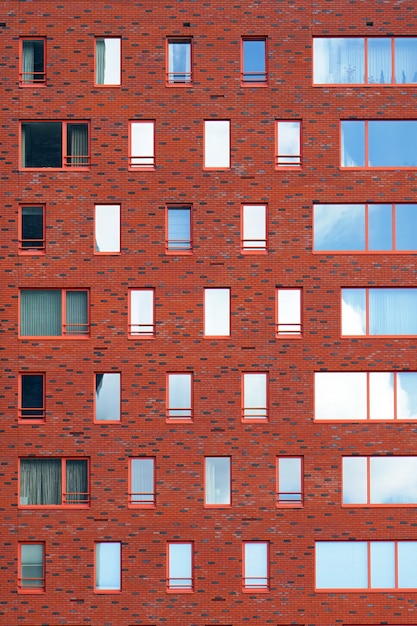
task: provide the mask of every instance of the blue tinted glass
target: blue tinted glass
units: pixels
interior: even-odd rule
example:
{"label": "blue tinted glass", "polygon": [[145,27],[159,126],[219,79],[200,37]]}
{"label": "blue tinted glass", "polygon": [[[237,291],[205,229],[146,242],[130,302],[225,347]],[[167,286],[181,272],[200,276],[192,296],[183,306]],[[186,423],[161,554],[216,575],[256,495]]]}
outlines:
{"label": "blue tinted glass", "polygon": [[367,40],[368,46],[368,83],[388,84],[392,82],[391,42],[391,38],[371,38]]}
{"label": "blue tinted glass", "polygon": [[398,419],[408,419],[417,420],[417,372],[398,372],[397,377],[397,415]]}
{"label": "blue tinted glass", "polygon": [[394,542],[371,542],[370,545],[371,567],[371,576],[370,587],[376,589],[391,588],[395,588],[395,546]]}
{"label": "blue tinted glass", "polygon": [[342,121],[341,125],[342,137],[341,164],[344,167],[365,167],[365,122],[361,121]]}
{"label": "blue tinted glass", "polygon": [[417,569],[416,565],[417,561],[417,542],[413,541],[398,541],[398,588],[417,589]]}
{"label": "blue tinted glass", "polygon": [[168,210],[168,250],[190,250],[191,246],[190,231],[190,209],[186,207],[170,208]]}
{"label": "blue tinted glass", "polygon": [[368,206],[368,244],[369,250],[392,250],[392,205],[376,204]]}
{"label": "blue tinted glass", "polygon": [[313,209],[314,213],[314,250],[319,251],[339,251],[343,250],[350,251],[358,251],[365,250],[365,206],[352,204],[346,205],[336,205],[314,205]]}
{"label": "blue tinted glass", "polygon": [[368,167],[415,167],[417,164],[417,122],[413,120],[407,121],[385,121],[370,121],[368,124],[368,138],[369,146]]}
{"label": "blue tinted glass", "polygon": [[407,250],[412,251],[417,250],[417,204],[398,204],[396,207],[396,237],[395,248],[398,250]]}
{"label": "blue tinted glass", "polygon": [[266,60],[265,56],[266,48],[266,44],[265,40],[243,40],[243,80],[245,81],[262,82],[266,80]]}
{"label": "blue tinted glass", "polygon": [[342,335],[366,335],[366,289],[342,289]]}
{"label": "blue tinted glass", "polygon": [[374,335],[417,335],[417,289],[413,288],[405,289],[394,289],[386,288],[384,289],[369,289],[369,299],[370,325],[369,334]]}
{"label": "blue tinted glass", "polygon": [[364,83],[364,38],[316,38],[313,43],[314,47],[313,55],[314,57],[314,83],[319,84],[360,84]]}
{"label": "blue tinted glass", "polygon": [[316,543],[316,587],[324,589],[362,589],[368,587],[368,567],[367,542],[357,541],[347,541],[341,542],[332,541],[328,542],[320,542]]}
{"label": "blue tinted glass", "polygon": [[416,63],[417,53],[417,38],[395,38],[394,43],[395,71],[395,82],[398,84],[406,84],[417,83],[417,67]]}

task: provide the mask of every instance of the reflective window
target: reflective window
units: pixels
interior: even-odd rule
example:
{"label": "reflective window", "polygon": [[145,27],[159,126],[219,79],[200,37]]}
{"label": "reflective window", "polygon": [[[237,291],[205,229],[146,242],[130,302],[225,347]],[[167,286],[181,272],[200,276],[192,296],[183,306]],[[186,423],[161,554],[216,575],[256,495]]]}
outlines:
{"label": "reflective window", "polygon": [[79,291],[73,290],[55,290],[51,289],[45,290],[38,289],[34,290],[25,290],[20,291],[20,336],[71,336],[75,338],[81,336],[85,337],[89,335],[88,292],[84,290]]}
{"label": "reflective window", "polygon": [[95,544],[95,590],[100,592],[119,591],[121,590],[121,542],[102,542]]}
{"label": "reflective window", "polygon": [[342,293],[342,308],[341,312],[342,324],[342,336],[360,336],[385,335],[390,336],[417,335],[417,288],[343,288]]}
{"label": "reflective window", "polygon": [[96,85],[110,85],[117,86],[121,84],[121,40],[118,38],[98,38],[94,41],[96,46],[95,53],[95,77]]}
{"label": "reflective window", "polygon": [[167,419],[180,420],[191,420],[193,416],[192,399],[192,373],[169,373],[167,376]]}
{"label": "reflective window", "polygon": [[276,151],[275,164],[277,168],[288,167],[298,167],[302,165],[301,148],[301,121],[276,121]]}
{"label": "reflective window", "polygon": [[45,547],[43,543],[23,543],[18,547],[20,548],[19,561],[19,572],[18,583],[19,591],[24,592],[39,593],[45,591]]}
{"label": "reflective window", "polygon": [[130,316],[129,331],[130,335],[144,337],[154,336],[155,332],[154,311],[154,289],[132,289],[130,292]]}
{"label": "reflective window", "polygon": [[20,67],[20,86],[43,85],[46,83],[46,41],[42,38],[25,38],[20,41],[21,46]]}
{"label": "reflective window", "polygon": [[25,458],[20,460],[19,469],[19,506],[28,506],[89,505],[89,486],[88,461],[84,459]]}
{"label": "reflective window", "polygon": [[257,541],[251,542],[248,541],[243,544],[244,551],[243,558],[243,589],[253,591],[268,591],[269,585],[268,542]]}
{"label": "reflective window", "polygon": [[206,288],[204,291],[204,335],[217,337],[222,336],[230,336],[230,289],[226,288]]}
{"label": "reflective window", "polygon": [[206,457],[205,462],[205,504],[213,506],[227,506],[231,504],[231,466],[230,458],[226,457]]}
{"label": "reflective window", "polygon": [[167,80],[168,84],[190,84],[192,81],[192,43],[191,39],[171,38],[168,40],[167,75]]}
{"label": "reflective window", "polygon": [[168,569],[167,586],[168,590],[177,591],[193,591],[193,543],[168,543]]}
{"label": "reflective window", "polygon": [[155,458],[142,457],[130,459],[130,474],[129,503],[130,505],[146,507],[155,505]]}
{"label": "reflective window", "polygon": [[230,168],[230,121],[222,120],[211,120],[204,122],[204,167],[210,169],[226,169]]}
{"label": "reflective window", "polygon": [[261,420],[266,420],[268,416],[267,395],[267,387],[268,377],[267,373],[254,373],[243,373],[242,377],[243,389],[243,395],[242,418],[246,420],[256,421]]}
{"label": "reflective window", "polygon": [[191,232],[191,206],[187,205],[168,205],[167,210],[166,247],[167,252],[184,253],[190,252],[192,249]]}
{"label": "reflective window", "polygon": [[266,68],[266,40],[263,38],[244,38],[242,41],[242,63],[241,78],[243,83],[265,83],[267,79]]}
{"label": "reflective window", "polygon": [[155,147],[154,143],[155,121],[130,121],[130,127],[129,150],[129,167],[132,169],[155,169]]}
{"label": "reflective window", "polygon": [[42,205],[25,205],[20,207],[20,221],[19,244],[19,251],[22,253],[32,253],[39,254],[45,252],[45,215],[44,217],[45,207]]}
{"label": "reflective window", "polygon": [[120,252],[120,205],[95,205],[95,249],[96,253],[116,253]]}
{"label": "reflective window", "polygon": [[267,249],[267,205],[246,204],[241,206],[241,247],[242,253],[254,253],[265,252]]}
{"label": "reflective window", "polygon": [[99,373],[95,374],[95,421],[120,421],[121,417],[121,374],[112,372],[114,373]]}
{"label": "reflective window", "polygon": [[278,288],[276,291],[276,335],[279,336],[283,335],[300,336],[302,331],[301,318],[301,289],[283,288]]}
{"label": "reflective window", "polygon": [[302,461],[302,457],[277,457],[277,505],[300,506],[303,502],[303,488]]}
{"label": "reflective window", "polygon": [[20,376],[20,381],[19,406],[18,415],[20,419],[29,420],[43,420],[45,417],[45,375],[41,373],[22,373]]}
{"label": "reflective window", "polygon": [[89,125],[85,122],[37,122],[21,122],[21,140],[20,147],[21,151],[20,166],[25,169],[58,169],[69,168],[73,169],[90,167],[89,144]]}

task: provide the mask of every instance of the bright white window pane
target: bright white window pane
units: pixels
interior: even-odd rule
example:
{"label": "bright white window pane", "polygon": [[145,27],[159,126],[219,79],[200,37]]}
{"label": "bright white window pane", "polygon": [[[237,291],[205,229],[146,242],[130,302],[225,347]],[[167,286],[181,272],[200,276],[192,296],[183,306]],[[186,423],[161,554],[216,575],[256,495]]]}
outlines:
{"label": "bright white window pane", "polygon": [[342,463],[343,502],[345,504],[366,504],[368,499],[367,492],[367,457],[344,457]]}
{"label": "bright white window pane", "polygon": [[277,334],[288,334],[299,335],[301,332],[301,289],[277,289]]}
{"label": "bright white window pane", "polygon": [[366,289],[342,289],[342,335],[366,335]]}
{"label": "bright white window pane", "polygon": [[398,543],[398,587],[405,589],[417,589],[417,542],[413,541],[402,541]]}
{"label": "bright white window pane", "polygon": [[301,163],[301,125],[299,121],[291,122],[285,122],[279,121],[277,124],[277,166],[299,166]]}
{"label": "bright white window pane", "polygon": [[130,304],[131,308],[130,314],[131,318],[130,334],[134,335],[152,335],[154,332],[154,294],[153,290],[147,290],[131,290],[131,300]]}
{"label": "bright white window pane", "polygon": [[121,378],[120,373],[101,373],[95,375],[96,391],[95,406],[96,412],[95,421],[104,421],[108,420],[113,421],[120,421],[120,396]]}
{"label": "bright white window pane", "polygon": [[205,329],[204,334],[207,336],[230,336],[230,291],[228,288],[224,289],[217,289],[205,289],[204,298],[205,296],[204,311]]}
{"label": "bright white window pane", "polygon": [[374,457],[370,459],[370,500],[372,504],[413,504],[417,503],[417,457]]}
{"label": "bright white window pane", "polygon": [[230,121],[204,121],[204,167],[209,168],[230,168]]}
{"label": "bright white window pane", "polygon": [[120,252],[120,205],[95,205],[95,248],[96,252]]}
{"label": "bright white window pane", "polygon": [[314,216],[314,251],[365,251],[365,205],[355,204],[337,205],[339,204],[321,205],[317,204],[313,206]]}
{"label": "bright white window pane", "polygon": [[229,505],[231,500],[230,493],[230,458],[214,457],[207,457],[205,460],[205,503],[208,505]]}
{"label": "bright white window pane", "polygon": [[399,372],[396,374],[397,378],[397,419],[417,419],[417,372]]}
{"label": "bright white window pane", "polygon": [[365,372],[315,372],[315,419],[340,420],[349,420],[353,421],[364,420],[367,418],[367,378]]}
{"label": "bright white window pane", "polygon": [[110,542],[108,543],[100,543],[96,544],[96,589],[101,590],[121,590],[121,544],[117,542]]}
{"label": "bright white window pane", "polygon": [[370,587],[376,589],[391,588],[395,587],[395,542],[381,542],[370,542],[371,578],[370,583]]}
{"label": "bright white window pane", "polygon": [[243,417],[251,419],[266,419],[267,415],[267,373],[244,373],[243,376]]}
{"label": "bright white window pane", "polygon": [[370,407],[370,419],[378,419],[389,420],[394,419],[394,374],[390,372],[370,372],[369,377]]}
{"label": "bright white window pane", "polygon": [[150,167],[154,165],[154,122],[131,122],[131,165],[133,167]]}
{"label": "bright white window pane", "polygon": [[313,51],[314,65],[313,80],[315,84],[359,84],[364,83],[365,79],[364,58],[364,38],[315,38],[313,41]]}
{"label": "bright white window pane", "polygon": [[244,544],[244,587],[248,589],[265,589],[268,585],[268,544],[265,542],[252,542]]}
{"label": "bright white window pane", "polygon": [[146,458],[139,459],[131,459],[131,504],[153,504],[155,499],[154,488],[154,459]]}
{"label": "bright white window pane", "polygon": [[368,587],[368,569],[367,542],[354,541],[336,542],[333,541],[329,542],[316,542],[316,588],[321,589],[363,589]]}
{"label": "bright white window pane", "polygon": [[278,458],[278,503],[285,504],[297,503],[302,501],[302,474],[301,476],[302,463],[300,458]]}
{"label": "bright white window pane", "polygon": [[243,220],[242,246],[245,251],[257,251],[266,249],[266,205],[243,205],[242,209],[243,215]]}
{"label": "bright white window pane", "polygon": [[192,378],[191,374],[168,374],[168,417],[173,418],[192,418],[192,404],[191,400],[192,384]]}
{"label": "bright white window pane", "polygon": [[101,38],[96,40],[96,83],[106,85],[120,85],[121,69],[121,40],[117,38]]}
{"label": "bright white window pane", "polygon": [[169,588],[192,588],[192,544],[188,543],[173,543],[169,545]]}

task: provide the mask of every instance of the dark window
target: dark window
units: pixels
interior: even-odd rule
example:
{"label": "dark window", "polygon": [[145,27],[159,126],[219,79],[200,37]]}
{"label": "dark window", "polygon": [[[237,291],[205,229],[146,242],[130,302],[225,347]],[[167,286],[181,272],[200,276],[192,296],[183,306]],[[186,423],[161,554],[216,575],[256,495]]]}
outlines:
{"label": "dark window", "polygon": [[21,206],[21,230],[19,242],[19,246],[22,251],[32,252],[35,251],[37,252],[44,251],[45,247],[44,220],[44,206]]}
{"label": "dark window", "polygon": [[88,123],[51,122],[21,122],[21,167],[34,169],[43,168],[50,168],[59,169],[68,167],[73,168],[89,166]]}
{"label": "dark window", "polygon": [[44,392],[44,374],[20,374],[20,394],[19,417],[26,419],[45,419]]}
{"label": "dark window", "polygon": [[78,505],[85,505],[89,504],[88,460],[84,459],[50,459],[28,458],[20,460],[20,498],[19,502],[21,506]]}
{"label": "dark window", "polygon": [[25,39],[21,41],[21,62],[20,81],[22,85],[44,84],[46,79],[45,70],[45,39]]}

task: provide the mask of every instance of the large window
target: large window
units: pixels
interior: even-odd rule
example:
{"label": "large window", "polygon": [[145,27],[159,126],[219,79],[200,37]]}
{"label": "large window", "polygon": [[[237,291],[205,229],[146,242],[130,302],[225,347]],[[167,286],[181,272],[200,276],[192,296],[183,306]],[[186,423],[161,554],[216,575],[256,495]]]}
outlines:
{"label": "large window", "polygon": [[19,215],[20,219],[19,228],[19,252],[31,254],[45,254],[45,209],[44,205],[21,205]]}
{"label": "large window", "polygon": [[46,40],[43,38],[24,38],[20,40],[20,86],[35,86],[45,85],[46,81]]}
{"label": "large window", "polygon": [[77,169],[83,169],[90,166],[89,145],[89,124],[85,122],[35,121],[37,122],[21,122],[21,168],[28,169],[60,169],[64,168]]}
{"label": "large window", "polygon": [[20,459],[20,467],[19,502],[20,506],[58,506],[62,505],[71,506],[85,506],[89,504],[89,488],[88,459],[28,458]]}
{"label": "large window", "polygon": [[242,84],[250,84],[254,85],[265,84],[267,80],[266,59],[266,38],[242,38],[241,76]]}
{"label": "large window", "polygon": [[269,547],[268,542],[258,541],[248,541],[243,543],[243,590],[253,592],[268,591],[269,587],[269,568],[268,557]]}
{"label": "large window", "polygon": [[156,499],[155,488],[155,458],[143,457],[141,458],[134,458],[130,459],[129,494],[129,504],[133,506],[146,507],[151,507],[155,506]]}
{"label": "large window", "polygon": [[417,167],[417,120],[395,120],[353,121],[341,121],[341,166],[349,168],[401,168],[408,169]]}
{"label": "large window", "polygon": [[45,547],[43,543],[21,543],[19,546],[19,567],[18,586],[19,592],[36,593],[41,593],[45,591]]}
{"label": "large window", "polygon": [[301,148],[301,121],[276,121],[276,146],[275,165],[277,169],[300,167],[302,163]]}
{"label": "large window", "polygon": [[142,338],[149,337],[153,337],[155,334],[154,307],[154,289],[132,289],[130,292],[130,309],[129,334],[132,336],[137,336]]}
{"label": "large window", "polygon": [[224,120],[206,120],[204,123],[204,167],[207,169],[230,169],[230,121]]}
{"label": "large window", "polygon": [[121,591],[121,542],[99,542],[95,544],[95,592],[114,592]]}
{"label": "large window", "polygon": [[301,314],[301,289],[287,288],[276,288],[276,337],[287,336],[301,336],[302,331]]}
{"label": "large window", "polygon": [[341,315],[342,325],[341,330],[343,336],[410,336],[417,335],[417,288],[343,288],[342,292]]}
{"label": "large window", "polygon": [[205,457],[205,505],[210,506],[218,507],[225,506],[231,505],[231,461],[229,457]]}
{"label": "large window", "polygon": [[204,335],[217,337],[226,336],[230,336],[230,288],[206,288],[204,291]]}
{"label": "large window", "polygon": [[169,38],[167,41],[167,83],[170,85],[186,85],[192,83],[192,40],[189,38]]}
{"label": "large window", "polygon": [[301,457],[277,457],[277,506],[299,506],[303,504],[303,461]]}
{"label": "large window", "polygon": [[266,372],[251,372],[242,374],[242,419],[246,421],[252,421],[267,420],[268,416],[268,396],[267,392],[268,376]]}
{"label": "large window", "polygon": [[50,337],[87,337],[89,333],[88,291],[84,290],[24,289],[20,293],[20,335],[37,337],[41,336]]}
{"label": "large window", "polygon": [[121,42],[120,38],[97,38],[95,41],[95,81],[96,85],[119,86],[121,83]]}
{"label": "large window", "polygon": [[415,61],[417,54],[417,38],[393,38],[387,37],[363,38],[355,37],[341,38],[317,38],[313,40],[314,84],[366,84],[371,85],[412,84],[417,83],[417,74]]}
{"label": "large window", "polygon": [[348,505],[417,505],[417,456],[380,456],[378,457],[344,457],[342,466],[343,504]]}
{"label": "large window", "polygon": [[188,592],[193,590],[194,581],[193,580],[193,544],[188,542],[173,542],[168,544],[167,548],[168,552],[167,557],[167,591]]}
{"label": "large window", "polygon": [[316,543],[316,589],[341,589],[345,590],[368,589],[392,589],[413,590],[417,589],[417,541],[324,541]]}
{"label": "large window", "polygon": [[26,420],[45,420],[45,375],[42,373],[21,373],[19,376],[19,406],[18,413],[19,419]]}
{"label": "large window", "polygon": [[166,416],[168,420],[189,421],[193,419],[193,408],[192,387],[193,377],[192,373],[167,373],[167,399]]}
{"label": "large window", "polygon": [[314,224],[314,252],[366,252],[370,253],[383,252],[415,252],[417,248],[417,204],[317,204],[313,206]]}
{"label": "large window", "polygon": [[116,422],[120,421],[121,415],[121,377],[120,373],[115,372],[95,373],[95,422]]}
{"label": "large window", "polygon": [[267,206],[263,204],[244,204],[241,208],[241,249],[242,253],[258,253],[266,252],[267,248]]}
{"label": "large window", "polygon": [[115,254],[120,252],[120,205],[95,205],[95,252],[98,254]]}
{"label": "large window", "polygon": [[417,372],[315,372],[315,420],[348,421],[377,420],[381,421],[402,420],[417,420]]}
{"label": "large window", "polygon": [[129,124],[129,169],[142,169],[147,170],[155,168],[155,121],[131,121]]}
{"label": "large window", "polygon": [[174,253],[178,254],[183,253],[190,253],[192,249],[191,228],[191,205],[170,205],[167,207],[166,220],[166,251],[170,253]]}

